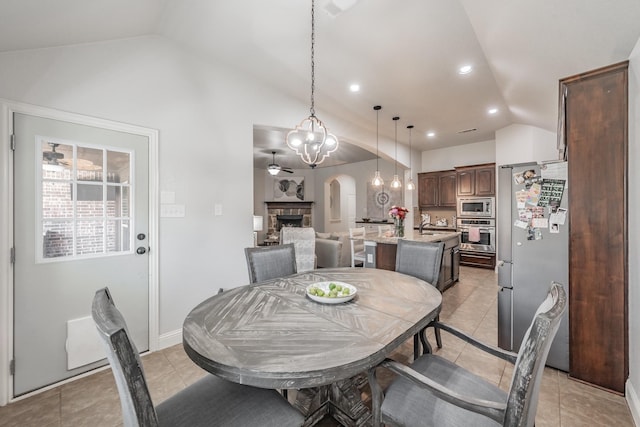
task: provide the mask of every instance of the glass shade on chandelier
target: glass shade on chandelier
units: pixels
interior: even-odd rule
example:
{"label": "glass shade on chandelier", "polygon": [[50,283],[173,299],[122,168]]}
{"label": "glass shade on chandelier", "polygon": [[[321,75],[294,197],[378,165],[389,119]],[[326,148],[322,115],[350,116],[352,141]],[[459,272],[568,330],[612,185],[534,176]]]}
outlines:
{"label": "glass shade on chandelier", "polygon": [[371,182],[372,186],[379,187],[385,184],[380,174],[379,167],[379,156],[378,152],[379,142],[379,131],[378,133],[379,125],[379,112],[382,107],[380,106],[374,106],[373,108],[376,112],[376,170],[373,178]]}
{"label": "glass shade on chandelier", "polygon": [[401,182],[397,173],[397,125],[399,118],[399,117],[395,116],[397,117],[393,117],[393,119],[395,123],[395,166],[393,179],[391,183],[391,188],[397,189],[402,187],[402,182]]}
{"label": "glass shade on chandelier", "polygon": [[310,115],[305,119],[294,129],[287,134],[286,141],[288,147],[295,151],[302,161],[307,164],[312,168],[323,162],[331,153],[337,150],[339,143],[338,139],[328,131],[322,122],[315,115],[315,103],[314,99],[315,89],[315,62],[314,58],[315,34],[315,0],[311,0],[311,98]]}

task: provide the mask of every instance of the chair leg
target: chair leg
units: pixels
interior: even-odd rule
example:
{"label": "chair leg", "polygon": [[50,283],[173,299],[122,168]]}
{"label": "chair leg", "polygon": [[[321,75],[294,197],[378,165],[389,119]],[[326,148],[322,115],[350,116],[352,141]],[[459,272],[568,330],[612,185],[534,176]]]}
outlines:
{"label": "chair leg", "polygon": [[[438,349],[441,349],[442,347],[442,343],[441,332],[439,328],[435,326],[434,327],[434,332]],[[433,320],[438,321],[439,321],[439,315]]]}
{"label": "chair leg", "polygon": [[368,379],[371,391],[372,411],[372,427],[381,427],[382,423],[381,406],[383,397],[382,390],[376,378],[376,368],[374,367],[368,370]]}

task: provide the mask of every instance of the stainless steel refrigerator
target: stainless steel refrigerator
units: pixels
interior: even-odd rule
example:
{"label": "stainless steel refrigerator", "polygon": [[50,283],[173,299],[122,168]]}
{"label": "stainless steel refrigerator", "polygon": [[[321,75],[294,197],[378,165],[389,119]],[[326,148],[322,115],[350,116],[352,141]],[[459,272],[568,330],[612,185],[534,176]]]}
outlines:
{"label": "stainless steel refrigerator", "polygon": [[[498,174],[497,228],[498,282],[498,344],[501,348],[517,352],[538,306],[545,299],[551,280],[563,284],[568,295],[568,218],[566,210],[569,190],[566,186],[566,162],[543,162],[499,166]],[[565,371],[569,371],[569,345],[568,310],[566,310],[548,356],[547,365]]]}

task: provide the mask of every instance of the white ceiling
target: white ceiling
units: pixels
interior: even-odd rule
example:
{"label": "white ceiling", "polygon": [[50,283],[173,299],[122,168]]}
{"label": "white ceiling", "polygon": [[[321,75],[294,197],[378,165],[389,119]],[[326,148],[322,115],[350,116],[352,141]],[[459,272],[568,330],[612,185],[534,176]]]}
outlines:
{"label": "white ceiling", "polygon": [[[375,131],[374,105],[382,105],[379,134],[394,139],[392,116],[400,116],[398,142],[408,144],[407,124],[414,124],[413,148],[425,150],[493,139],[495,130],[516,122],[556,131],[558,79],[627,59],[640,36],[640,0],[316,0],[316,111],[319,118],[328,111],[370,134]],[[152,34],[161,34],[196,51],[244,71],[308,104],[310,87],[310,1],[294,0],[56,0],[0,0],[0,51],[38,48]],[[257,152],[269,159],[273,143],[285,154],[278,130],[260,127],[254,131]],[[337,5],[355,3],[350,8],[334,17],[324,11],[330,1]],[[467,63],[475,68],[468,76],[457,75],[457,69]],[[358,82],[362,89],[356,94],[347,91],[351,82]],[[494,117],[487,114],[489,106],[500,110]],[[435,139],[425,137],[428,130],[436,131]],[[282,166],[294,167],[286,157]],[[337,135],[353,141],[354,135]]]}

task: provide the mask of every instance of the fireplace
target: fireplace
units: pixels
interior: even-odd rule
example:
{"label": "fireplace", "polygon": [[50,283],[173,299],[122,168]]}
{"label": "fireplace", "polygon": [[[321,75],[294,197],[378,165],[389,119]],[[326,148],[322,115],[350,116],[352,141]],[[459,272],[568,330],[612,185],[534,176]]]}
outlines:
{"label": "fireplace", "polygon": [[291,202],[265,202],[267,207],[267,235],[278,235],[282,226],[305,227],[312,227],[312,206],[313,202]]}
{"label": "fireplace", "polygon": [[276,231],[279,231],[283,227],[303,227],[303,217],[302,213],[297,215],[276,215],[276,221],[277,219],[276,227]]}

